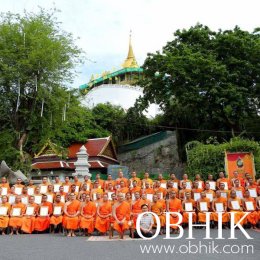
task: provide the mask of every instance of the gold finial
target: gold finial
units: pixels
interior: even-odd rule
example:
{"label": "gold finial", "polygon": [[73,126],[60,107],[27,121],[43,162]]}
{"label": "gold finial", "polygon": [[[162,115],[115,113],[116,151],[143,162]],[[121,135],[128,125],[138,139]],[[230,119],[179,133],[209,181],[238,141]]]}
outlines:
{"label": "gold finial", "polygon": [[131,41],[131,36],[132,32],[130,29],[129,42],[129,48],[127,57],[125,61],[122,65],[123,68],[138,68],[138,65],[134,55]]}

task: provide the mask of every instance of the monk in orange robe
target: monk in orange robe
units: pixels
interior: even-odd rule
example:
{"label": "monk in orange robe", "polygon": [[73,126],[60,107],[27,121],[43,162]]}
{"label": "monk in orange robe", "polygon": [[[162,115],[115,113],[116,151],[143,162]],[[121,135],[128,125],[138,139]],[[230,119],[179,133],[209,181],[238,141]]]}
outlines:
{"label": "monk in orange robe", "polygon": [[86,202],[81,205],[80,216],[80,225],[79,223],[80,228],[84,230],[85,236],[90,235],[93,233],[94,229],[94,225],[96,213],[97,208],[96,207],[96,203],[90,200],[90,195],[86,195]]}
{"label": "monk in orange robe", "polygon": [[180,181],[179,181],[174,173],[170,173],[170,178],[168,182],[169,184],[169,182],[173,182],[173,187],[176,187],[174,188],[179,189],[179,185]]}
{"label": "monk in orange robe", "polygon": [[144,203],[145,205],[144,201],[140,198],[140,193],[138,192],[136,192],[134,193],[135,199],[136,200],[132,201],[131,210],[131,218],[133,223],[131,224],[134,224],[130,227],[133,229],[135,229],[136,225],[136,221],[138,216],[142,211],[141,207]]}
{"label": "monk in orange robe", "polygon": [[[201,198],[198,200],[197,201],[198,218],[198,222],[202,223],[206,223],[206,212],[209,212],[211,208],[211,206],[210,199],[206,197],[206,193],[204,192],[205,191],[201,192]],[[201,203],[206,203],[207,205],[205,206],[207,206],[205,210],[201,208]]]}
{"label": "monk in orange robe", "polygon": [[195,194],[194,196],[195,193],[200,194],[202,194],[200,193],[204,190],[201,188],[199,188],[199,182],[197,181],[196,180],[193,184],[192,194],[192,198],[195,199]]}
{"label": "monk in orange robe", "polygon": [[8,201],[8,197],[5,195],[3,196],[2,197],[2,202],[0,204],[0,208],[6,208],[6,214],[2,215],[0,215],[0,233],[1,231],[2,235],[3,235],[7,234],[5,233],[7,226],[8,228],[9,218],[9,214],[11,207],[11,205],[6,201]]}
{"label": "monk in orange robe", "polygon": [[155,192],[152,186],[151,187],[149,182],[145,182],[145,186],[142,190],[141,192],[147,194],[154,194]]}
{"label": "monk in orange robe", "polygon": [[129,193],[129,188],[125,186],[125,185],[124,181],[120,181],[120,187],[118,187],[117,192],[116,191],[117,195],[120,193],[124,194],[124,198],[125,196],[125,195],[128,191]]}
{"label": "monk in orange robe", "polygon": [[63,224],[64,228],[68,230],[68,237],[75,237],[75,230],[78,229],[79,223],[80,205],[81,204],[80,201],[76,200],[76,195],[72,193],[71,193],[69,197],[69,201],[65,203],[64,207],[64,211]]}
{"label": "monk in orange robe", "polygon": [[[188,212],[192,212],[192,223],[196,223],[197,219],[196,210],[196,205],[197,207],[196,201],[191,198],[191,192],[186,192],[185,194],[185,198],[182,203],[183,211],[183,222],[184,224],[188,224],[189,222],[189,216]],[[192,205],[192,209],[188,211],[187,211],[186,207],[186,203],[191,203]]]}
{"label": "monk in orange robe", "polygon": [[[2,177],[0,185],[0,188],[2,188],[2,192],[1,191],[0,195],[4,196],[3,195],[7,195],[8,194],[10,190],[10,186],[8,182],[7,181],[6,177]],[[3,191],[4,190],[6,191],[5,194],[2,193],[4,193]]]}
{"label": "monk in orange robe", "polygon": [[219,178],[217,179],[216,184],[217,188],[220,189],[220,184],[222,183],[226,183],[227,189],[230,189],[231,187],[230,182],[228,178],[225,178],[225,174],[224,172],[220,172],[219,174]]}
{"label": "monk in orange robe", "polygon": [[132,197],[130,192],[127,192],[125,195],[125,201],[129,203],[130,207],[132,203]]}
{"label": "monk in orange robe", "polygon": [[104,180],[101,179],[100,174],[96,174],[95,181],[94,183],[98,183],[98,187],[97,185],[98,188],[103,190],[104,188],[104,182],[105,184]]}
{"label": "monk in orange robe", "polygon": [[[9,226],[11,230],[10,235],[13,235],[14,231],[15,231],[18,236],[19,232],[19,231],[23,223],[23,215],[25,212],[25,210],[26,206],[22,203],[21,202],[21,196],[19,195],[17,195],[15,199],[15,203],[12,206],[10,213]],[[20,209],[20,215],[16,216],[13,216],[14,209],[16,209],[16,208]]]}
{"label": "monk in orange robe", "polygon": [[[175,191],[171,191],[169,195],[169,199],[167,200],[166,201],[166,211],[169,212],[176,212],[180,213],[183,211],[182,204],[181,200],[177,198],[176,193]],[[171,214],[170,217],[170,222],[171,224],[175,224],[178,223],[179,219],[177,215]],[[179,233],[179,230],[177,226],[171,226],[172,229],[174,229],[174,234]]]}
{"label": "monk in orange robe", "polygon": [[128,187],[128,179],[124,177],[123,176],[123,172],[121,171],[118,172],[118,177],[115,182],[116,188],[119,188],[120,186],[120,182],[123,181],[124,181],[126,187]]}
{"label": "monk in orange robe", "polygon": [[107,177],[107,179],[104,183],[104,190],[108,190],[109,188],[108,187],[110,183],[113,189],[114,189],[115,184],[115,180],[112,179],[112,175],[110,174],[108,174]]}
{"label": "monk in orange robe", "polygon": [[78,200],[81,200],[83,194],[90,194],[90,190],[87,189],[87,184],[83,183],[85,184],[82,184],[81,189],[78,194],[77,197]]}
{"label": "monk in orange robe", "polygon": [[161,188],[161,183],[160,181],[156,181],[155,184],[154,190],[154,194],[160,193],[162,194],[161,198],[165,198],[167,193],[167,189],[162,187]]}
{"label": "monk in orange robe", "polygon": [[[24,216],[23,217],[23,223],[21,229],[24,233],[26,233],[30,234],[34,231],[35,227],[35,219],[37,212],[38,214],[39,206],[33,201],[35,200],[34,196],[29,196],[29,199]],[[27,209],[28,207],[32,207],[33,208],[33,212],[32,215],[26,215],[27,213]]]}
{"label": "monk in orange robe", "polygon": [[71,184],[70,180],[68,176],[66,176],[65,179],[65,181],[62,185],[64,188],[63,192],[65,193],[69,193]]}
{"label": "monk in orange robe", "polygon": [[144,173],[144,178],[142,180],[142,185],[141,183],[142,188],[145,188],[145,183],[147,183],[148,182],[150,187],[153,187],[153,181],[150,177],[149,179],[149,173],[147,172]]}
{"label": "monk in orange robe", "polygon": [[138,186],[137,182],[135,179],[132,183],[132,188],[130,185],[130,190],[131,194],[134,194],[135,192],[139,192],[139,194],[141,190],[141,186]]}
{"label": "monk in orange robe", "polygon": [[111,240],[112,236],[112,229],[116,230],[119,234],[121,240],[124,236],[124,232],[129,229],[129,225],[128,223],[130,219],[130,208],[129,204],[125,201],[124,202],[124,198],[123,194],[119,194],[117,198],[118,198],[118,202],[113,205],[112,212],[114,220],[115,220],[113,224],[111,224],[111,228],[109,237]]}
{"label": "monk in orange robe", "polygon": [[103,196],[103,202],[98,204],[97,210],[97,214],[96,218],[95,227],[100,233],[105,233],[109,230],[110,226],[110,221],[112,214],[112,207],[111,203],[108,199],[108,195],[105,193]]}
{"label": "monk in orange robe", "polygon": [[129,180],[129,187],[132,188],[134,180],[135,181],[136,181],[137,186],[141,187],[141,182],[140,178],[138,178],[136,173],[134,170],[131,174],[131,178]]}
{"label": "monk in orange robe", "polygon": [[[243,207],[245,212],[251,212],[249,213],[251,214],[247,215],[246,220],[248,222],[252,225],[253,229],[256,229],[256,224],[258,223],[259,217],[258,219],[258,214],[256,210],[256,202],[254,198],[250,197],[250,194],[248,190],[244,192],[244,199],[242,201]],[[248,209],[246,204],[248,204],[245,202],[252,202],[253,206],[253,209],[251,210]]]}
{"label": "monk in orange robe", "polygon": [[186,188],[188,189],[192,189],[192,181],[189,179],[187,174],[183,174],[183,179],[179,181],[181,182],[179,182],[180,188],[184,189],[183,188],[183,184],[186,183]]}
{"label": "monk in orange robe", "polygon": [[205,189],[205,185],[203,180],[201,178],[200,174],[196,174],[195,177],[195,178],[194,182],[198,182],[198,188],[204,190]]}
{"label": "monk in orange robe", "polygon": [[226,198],[228,200],[230,196],[230,191],[225,189],[225,184],[224,183],[220,183],[219,186],[219,190],[221,194],[221,197]]}
{"label": "monk in orange robe", "polygon": [[[228,201],[228,208],[230,212],[235,212],[234,221],[235,224],[237,224],[244,215],[244,213],[243,211],[241,199],[236,196],[236,193],[233,189],[230,193],[230,199]],[[239,205],[239,207],[237,209],[233,208],[232,201],[237,201]],[[243,221],[239,223],[243,225],[245,222],[245,220],[243,220]]]}
{"label": "monk in orange robe", "polygon": [[229,213],[227,211],[227,198],[221,197],[221,192],[222,191],[218,190],[216,192],[216,197],[212,202],[212,209],[213,211],[211,215],[213,220],[215,223],[215,224],[219,221],[217,211],[218,213],[216,206],[217,203],[221,203],[223,205],[222,220],[223,225],[226,230],[227,226],[228,221],[229,223],[230,218]]}
{"label": "monk in orange robe", "polygon": [[235,186],[235,181],[237,180],[239,182],[239,186],[245,187],[245,180],[241,177],[239,177],[239,175],[238,171],[234,171],[233,174],[234,177],[231,179],[231,186],[235,187],[233,186]]}
{"label": "monk in orange robe", "polygon": [[[58,229],[59,229],[59,232],[61,232],[61,230],[63,219],[64,202],[61,202],[61,195],[59,194],[57,194],[55,198],[55,200],[53,204],[53,214],[50,219],[51,232],[54,233],[55,230]],[[57,209],[58,211],[60,207],[60,212],[55,212]]]}
{"label": "monk in orange robe", "polygon": [[[47,231],[45,230],[49,229],[50,223],[50,215],[51,215],[53,211],[53,207],[52,203],[48,202],[47,199],[47,195],[43,194],[45,195],[42,195],[42,202],[39,206],[37,217],[35,221],[35,231],[42,232]],[[41,208],[43,207],[47,207],[48,209],[48,211],[47,216],[41,216]]]}
{"label": "monk in orange robe", "polygon": [[[22,189],[24,186],[22,183],[22,179],[21,178],[17,178],[16,184],[14,186],[15,190],[15,194],[17,195],[21,195],[22,191]],[[17,187],[18,189],[16,189]],[[18,191],[19,190],[19,193]]]}
{"label": "monk in orange robe", "polygon": [[[155,213],[159,218],[160,220],[161,227],[160,234],[162,234],[162,231],[165,226],[166,220],[165,214],[164,213],[165,211],[162,204],[158,201],[158,197],[157,195],[153,195],[153,201],[151,205],[151,212]],[[156,220],[154,216],[154,224],[155,222],[154,226],[156,226]]]}
{"label": "monk in orange robe", "polygon": [[184,200],[185,198],[186,191],[187,192],[192,192],[190,191],[192,190],[187,188],[187,184],[188,183],[184,182],[182,183],[182,187],[180,191],[179,192],[179,199]]}

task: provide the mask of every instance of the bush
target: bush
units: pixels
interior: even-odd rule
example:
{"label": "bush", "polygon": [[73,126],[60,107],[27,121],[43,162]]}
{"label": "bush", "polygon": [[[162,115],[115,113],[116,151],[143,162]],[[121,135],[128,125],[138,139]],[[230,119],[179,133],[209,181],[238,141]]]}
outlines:
{"label": "bush", "polygon": [[192,177],[199,173],[203,179],[207,179],[207,174],[212,174],[216,180],[218,172],[225,170],[225,165],[224,161],[225,151],[234,152],[252,152],[254,156],[255,166],[258,179],[260,168],[260,143],[250,140],[236,137],[227,142],[220,144],[204,144],[197,141],[190,142],[186,144],[187,162],[187,167],[186,172]]}

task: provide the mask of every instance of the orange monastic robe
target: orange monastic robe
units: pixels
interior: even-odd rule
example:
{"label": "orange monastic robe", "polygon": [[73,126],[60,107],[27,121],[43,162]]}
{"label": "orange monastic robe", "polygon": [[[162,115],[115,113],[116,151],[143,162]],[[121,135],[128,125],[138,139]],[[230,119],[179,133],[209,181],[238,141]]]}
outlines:
{"label": "orange monastic robe", "polygon": [[[99,232],[104,233],[108,231],[109,229],[110,221],[111,217],[108,217],[104,218],[97,215],[96,220],[95,227]],[[110,201],[106,201],[108,202],[103,202],[103,203],[99,205],[99,212],[101,216],[105,215],[112,214],[112,206]]]}
{"label": "orange monastic robe", "polygon": [[[162,212],[164,212],[164,208],[162,204],[161,203],[157,201],[157,202],[152,204],[151,207],[151,212],[152,212],[158,215],[158,216],[160,220],[161,227],[164,227],[166,222],[166,218],[164,213]],[[156,220],[154,216],[154,226],[156,226]]]}
{"label": "orange monastic robe", "polygon": [[[220,197],[213,200],[214,206],[217,203],[221,203],[223,204],[223,208],[225,208],[227,205],[227,199],[222,197]],[[227,212],[223,212],[222,215],[222,223],[226,223],[229,222],[230,218],[229,213]],[[216,222],[218,222],[218,216],[217,212],[213,212],[211,213],[212,219]],[[216,209],[216,206],[215,207]]]}
{"label": "orange monastic robe", "polygon": [[[206,221],[206,213],[204,212],[198,212],[198,221],[202,223],[205,223]],[[199,208],[200,202],[206,202],[207,204],[208,210],[209,212],[210,206],[210,199],[208,198],[202,198],[197,201],[198,205],[198,209]]]}
{"label": "orange monastic robe", "polygon": [[113,227],[118,233],[121,233],[128,229],[129,229],[128,221],[130,220],[130,205],[126,202],[124,201],[118,205],[113,205],[116,206],[115,213],[118,220],[121,221],[124,219],[125,219],[122,225],[118,224],[116,220],[115,222],[114,220]]}
{"label": "orange monastic robe", "polygon": [[[0,228],[6,228],[8,227],[9,217],[7,216],[0,216]],[[4,204],[0,204],[0,207],[6,207],[7,209],[7,215],[9,215],[9,212],[11,208],[11,205],[7,202]]]}
{"label": "orange monastic robe", "polygon": [[[183,211],[181,200],[177,198],[173,199],[169,199],[168,201],[169,205],[169,212],[179,212],[179,213]],[[179,220],[178,216],[173,214],[171,214],[170,217],[170,223],[172,224],[176,224]],[[175,229],[179,228],[177,226],[172,226],[171,228]]]}
{"label": "orange monastic robe", "polygon": [[[235,210],[234,211],[231,207],[230,212],[236,212],[235,216],[234,217],[234,223],[237,224],[244,215],[245,213],[243,211]],[[238,198],[234,199],[229,199],[232,201],[238,201],[238,202],[241,207],[241,200]],[[245,222],[245,219],[241,222],[240,223],[242,226]]]}
{"label": "orange monastic robe", "polygon": [[[64,228],[71,230],[75,230],[78,229],[79,219],[79,217],[78,216],[72,217],[64,215],[63,220],[63,224]],[[73,215],[77,213],[80,209],[80,201],[76,200],[72,201],[67,206],[67,211],[69,215]]]}
{"label": "orange monastic robe", "polygon": [[[254,211],[250,212],[249,216],[248,214],[246,218],[247,222],[251,223],[252,225],[256,225],[258,223],[259,219],[258,213],[257,211]],[[248,198],[243,200],[246,202],[249,201],[253,202],[254,210],[256,209],[256,203],[254,199],[255,198]]]}
{"label": "orange monastic robe", "polygon": [[50,217],[48,216],[39,216],[40,212],[40,208],[43,207],[48,207],[48,212],[49,216],[51,213],[52,215],[53,209],[52,203],[48,202],[43,202],[39,207],[38,215],[35,221],[35,230],[40,232],[44,231],[49,228],[50,224]]}
{"label": "orange monastic robe", "polygon": [[[133,202],[132,205],[132,213],[138,214],[142,212],[142,211],[141,207],[144,203],[142,199],[138,199],[138,200]],[[134,215],[132,220],[133,220],[134,227],[136,227],[136,222],[138,215]]]}
{"label": "orange monastic robe", "polygon": [[[22,216],[18,217],[14,216],[10,216],[9,222],[9,226],[15,228],[20,228],[22,226],[23,222],[23,218]],[[25,211],[26,206],[22,203],[17,203],[19,204],[14,204],[13,203],[11,212],[14,208],[20,208],[21,210],[21,215],[23,215]]]}
{"label": "orange monastic robe", "polygon": [[[196,201],[192,199],[187,200],[189,199],[183,201],[184,205],[184,210],[185,210],[185,203],[192,203],[193,209],[193,211],[196,207]],[[189,223],[189,215],[187,211],[185,211],[183,213],[183,223]],[[192,212],[192,221],[194,224],[197,220],[197,217],[196,212]]]}
{"label": "orange monastic robe", "polygon": [[[24,232],[30,234],[34,231],[35,227],[35,218],[36,220],[35,216],[24,216],[23,219],[23,223],[21,229]],[[28,204],[27,207],[34,207],[34,213],[35,215],[38,211],[38,207],[39,208],[38,204],[34,203],[32,204]]]}
{"label": "orange monastic robe", "polygon": [[[92,233],[94,231],[94,227],[95,215],[93,217],[89,218],[87,218],[83,216],[80,217],[80,228],[84,229],[88,229],[88,233]],[[97,211],[96,204],[95,202],[89,201],[88,203],[87,201],[83,207],[83,214],[86,215],[91,215],[96,214],[96,209]]]}
{"label": "orange monastic robe", "polygon": [[[62,214],[58,216],[56,216],[52,215],[50,219],[50,224],[56,226],[62,223],[63,221],[63,216]],[[61,212],[63,212],[64,206],[65,203],[61,202],[57,203],[54,203],[53,206],[53,212],[55,208],[56,207],[61,207]]]}

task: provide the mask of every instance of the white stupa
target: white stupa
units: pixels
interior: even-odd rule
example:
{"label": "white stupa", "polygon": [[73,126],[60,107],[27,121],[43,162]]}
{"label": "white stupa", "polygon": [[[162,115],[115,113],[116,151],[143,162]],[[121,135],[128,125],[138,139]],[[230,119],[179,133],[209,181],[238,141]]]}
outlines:
{"label": "white stupa", "polygon": [[82,145],[78,153],[76,154],[78,159],[77,160],[74,164],[76,168],[75,169],[75,173],[71,174],[74,176],[78,176],[80,180],[81,179],[84,179],[85,176],[89,176],[90,177],[92,176],[90,172],[89,171],[90,163],[89,165],[88,159],[89,155],[88,155],[86,147],[83,145]]}

